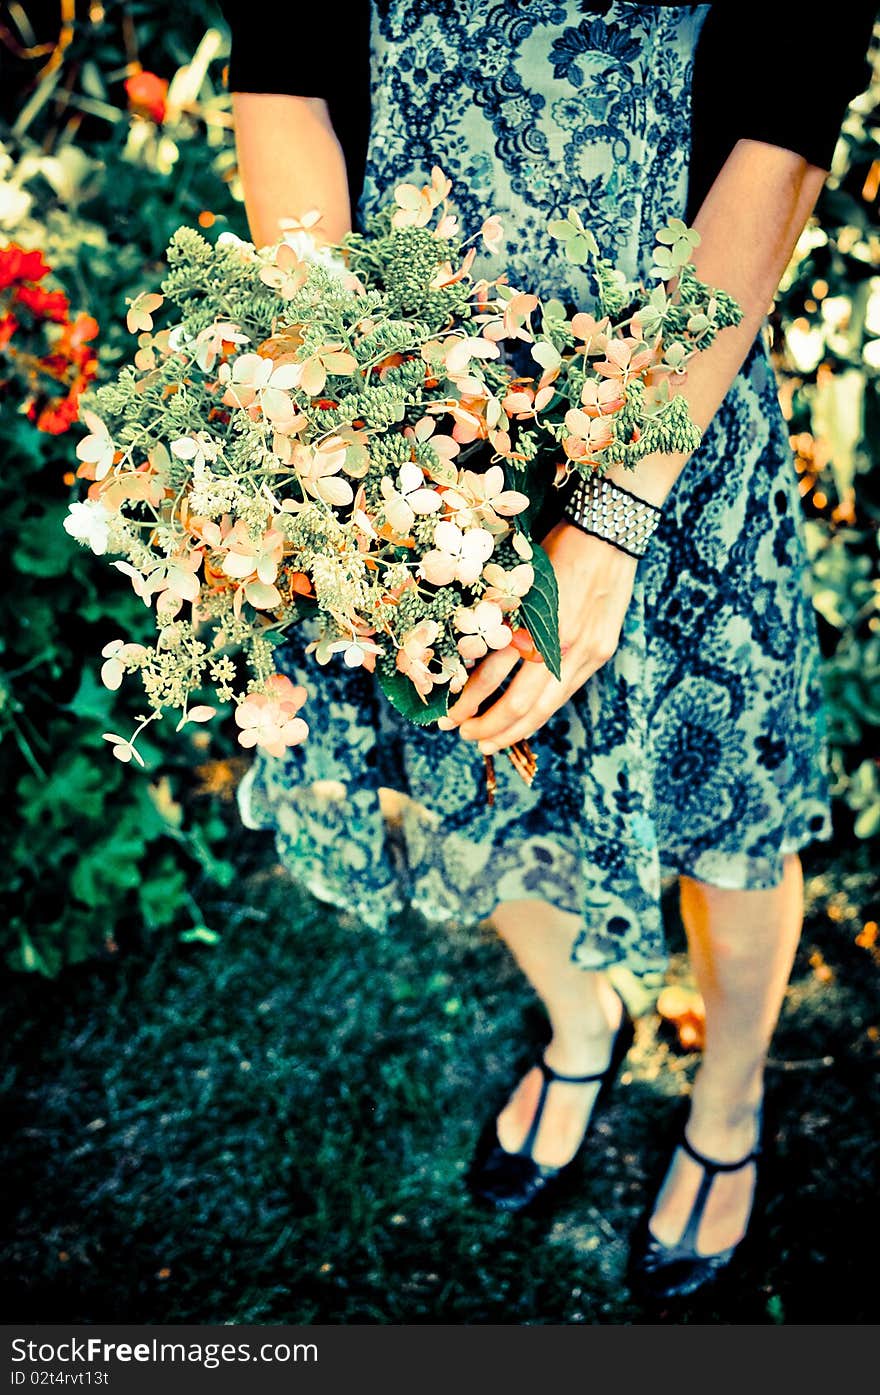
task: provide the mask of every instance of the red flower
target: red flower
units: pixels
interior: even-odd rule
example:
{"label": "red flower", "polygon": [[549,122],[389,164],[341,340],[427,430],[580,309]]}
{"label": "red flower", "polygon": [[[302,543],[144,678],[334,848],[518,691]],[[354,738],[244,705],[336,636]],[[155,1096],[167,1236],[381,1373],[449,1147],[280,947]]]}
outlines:
{"label": "red flower", "polygon": [[85,313],[79,313],[74,320],[65,326],[62,337],[67,345],[79,348],[98,334],[99,330],[98,322],[92,316]]}
{"label": "red flower", "polygon": [[92,353],[91,357],[82,367],[80,372],[74,380],[73,384],[70,389],[71,393],[75,393],[79,394],[86,390],[92,379],[96,376],[97,370],[97,355]]}
{"label": "red flower", "polygon": [[62,380],[66,377],[70,365],[67,357],[59,353],[49,353],[39,358],[39,364],[41,371],[57,379]]}
{"label": "red flower", "polygon": [[82,368],[92,363],[96,356],[94,350],[86,341],[93,339],[99,332],[98,322],[91,316],[81,312],[74,320],[64,324],[55,345],[55,351],[64,354],[73,363]]}
{"label": "red flower", "polygon": [[[55,435],[65,432],[77,421],[80,398],[96,375],[98,366],[97,353],[89,342],[99,333],[99,326],[92,316],[80,312],[73,320],[68,319],[70,304],[65,292],[47,290],[37,283],[51,271],[39,250],[29,252],[14,243],[0,249],[0,291],[12,289],[7,301],[15,307],[24,306],[32,315],[37,324],[24,324],[30,339],[39,337],[45,350],[30,346],[26,354],[17,355],[17,344],[9,350],[14,369],[20,357],[19,376],[24,376],[27,395],[23,404],[26,416],[41,431]],[[0,350],[4,349],[21,327],[17,316],[9,309],[0,315]],[[51,379],[61,385],[62,396],[50,396]],[[51,331],[45,329],[46,322],[52,322],[58,327]]]}
{"label": "red flower", "polygon": [[166,113],[166,100],[168,89],[167,81],[148,71],[142,71],[129,77],[124,84],[131,108],[145,111],[155,123],[160,124],[164,121]]}
{"label": "red flower", "polygon": [[12,313],[7,313],[0,318],[0,351],[7,345],[18,328],[20,324]]}
{"label": "red flower", "polygon": [[77,420],[79,407],[78,401],[79,395],[72,390],[67,397],[50,402],[41,410],[36,418],[37,429],[48,434],[56,435],[63,434]]}
{"label": "red flower", "polygon": [[16,243],[11,243],[0,250],[0,290],[19,281],[27,281],[36,282],[49,273],[50,269],[45,262],[41,251],[24,249]]}
{"label": "red flower", "polygon": [[61,291],[47,292],[38,286],[20,285],[16,292],[16,302],[31,310],[38,317],[58,322],[65,322],[70,306],[67,298]]}

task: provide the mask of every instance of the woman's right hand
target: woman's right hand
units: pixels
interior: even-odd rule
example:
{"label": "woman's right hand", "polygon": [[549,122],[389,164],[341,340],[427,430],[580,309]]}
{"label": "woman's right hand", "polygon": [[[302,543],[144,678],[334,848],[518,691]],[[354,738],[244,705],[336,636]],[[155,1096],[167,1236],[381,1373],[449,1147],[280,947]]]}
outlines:
{"label": "woman's right hand", "polygon": [[[488,755],[531,737],[562,706],[613,656],[618,646],[624,618],[632,597],[638,560],[603,539],[587,534],[564,520],[553,528],[543,543],[556,573],[559,596],[559,629],[562,653],[561,678],[557,681],[543,662],[524,662],[512,645],[489,654],[476,666],[455,703],[437,725],[446,730],[458,725],[463,739],[478,742],[480,751]],[[519,667],[503,694],[477,716],[477,711],[519,663]]]}

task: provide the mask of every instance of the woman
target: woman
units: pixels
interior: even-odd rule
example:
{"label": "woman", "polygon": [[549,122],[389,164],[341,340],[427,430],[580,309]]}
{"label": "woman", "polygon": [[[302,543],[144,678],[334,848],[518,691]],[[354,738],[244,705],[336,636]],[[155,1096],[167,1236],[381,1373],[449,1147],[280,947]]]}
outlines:
{"label": "woman", "polygon": [[[466,231],[498,212],[508,238],[503,262],[477,261],[474,275],[508,269],[512,283],[587,309],[589,288],[545,232],[547,219],[577,207],[607,254],[631,275],[645,274],[655,231],[671,216],[689,216],[702,237],[694,261],[700,277],[736,296],[744,318],[692,363],[684,391],[705,439],[693,456],[659,456],[608,477],[640,498],[656,527],[643,556],[569,504],[545,539],[559,582],[562,679],[504,649],[478,664],[439,732],[410,728],[361,671],[315,671],[303,654],[308,632],[291,636],[282,666],[310,691],[312,737],[283,763],[258,759],[239,791],[245,823],[275,828],[280,856],[320,898],[352,906],[372,925],[409,902],[434,919],[490,917],[545,1005],[553,1034],[542,1058],[516,1087],[472,1166],[472,1188],[485,1200],[510,1211],[529,1205],[572,1162],[629,1043],[632,1023],[620,995],[655,986],[664,961],[659,901],[662,871],[677,873],[692,964],[706,1007],[706,1044],[683,1129],[633,1252],[632,1276],[654,1298],[693,1292],[728,1266],[748,1227],[760,1145],[764,1066],[802,923],[800,847],[830,834],[818,657],[795,472],[760,332],[766,309],[825,178],[847,100],[861,87],[874,6],[859,2],[811,36],[800,6],[780,4],[750,24],[743,6],[664,6],[385,0],[333,6],[283,32],[262,1],[226,3],[234,41],[230,74],[241,173],[252,234],[258,245],[276,240],[280,218],[321,208],[323,237],[334,242],[386,200],[398,181],[426,182],[435,163],[449,176]],[[483,794],[483,756],[530,737],[540,768],[531,791],[500,761],[498,798],[490,810]],[[788,73],[804,84],[820,62],[820,78],[801,108]],[[380,790],[400,793],[391,815]]]}

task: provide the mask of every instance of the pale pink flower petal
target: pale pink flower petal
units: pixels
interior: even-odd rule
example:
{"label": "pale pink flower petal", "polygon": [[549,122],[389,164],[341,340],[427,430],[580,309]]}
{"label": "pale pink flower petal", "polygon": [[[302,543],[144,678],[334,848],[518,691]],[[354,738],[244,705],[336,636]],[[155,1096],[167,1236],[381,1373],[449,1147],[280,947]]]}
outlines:
{"label": "pale pink flower petal", "polygon": [[496,255],[500,253],[504,239],[504,230],[500,220],[493,215],[485,220],[480,230],[480,235],[487,250]]}
{"label": "pale pink flower petal", "polygon": [[152,314],[161,307],[164,299],[162,295],[157,293],[143,293],[132,301],[126,317],[127,328],[133,334],[152,330],[153,326]]}
{"label": "pale pink flower petal", "polygon": [[332,476],[318,481],[314,492],[326,502],[337,507],[343,507],[353,502],[354,496],[353,487],[346,481]]}
{"label": "pale pink flower petal", "polygon": [[448,585],[456,579],[457,567],[456,558],[448,553],[437,549],[433,549],[424,554],[418,566],[419,575],[433,585],[440,587]]}
{"label": "pale pink flower petal", "polygon": [[250,693],[237,707],[234,714],[236,723],[241,729],[238,739],[240,744],[246,748],[258,746],[277,758],[283,757],[285,749],[304,741],[308,734],[308,725],[295,714],[306,698],[305,689],[292,683],[285,675],[275,674],[266,683],[267,693]]}

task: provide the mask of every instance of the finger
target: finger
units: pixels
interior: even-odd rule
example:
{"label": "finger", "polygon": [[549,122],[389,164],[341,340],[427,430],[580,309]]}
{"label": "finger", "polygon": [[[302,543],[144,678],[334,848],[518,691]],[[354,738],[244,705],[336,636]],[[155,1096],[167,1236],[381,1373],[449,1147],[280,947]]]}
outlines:
{"label": "finger", "polygon": [[492,736],[480,740],[480,749],[483,754],[491,755],[520,741],[528,740],[583,686],[600,665],[597,659],[580,664],[573,673],[563,675],[563,680],[558,682],[551,677],[550,683],[526,713],[494,732]]}
{"label": "finger", "polygon": [[473,716],[483,701],[494,692],[519,661],[521,656],[517,650],[508,645],[504,649],[491,652],[473,669],[458,699],[447,711],[446,718],[438,720],[438,725],[447,730]]}
{"label": "finger", "polygon": [[521,665],[505,692],[482,714],[463,723],[460,730],[463,739],[481,742],[495,742],[498,734],[515,723],[527,722],[544,694],[551,685],[559,686],[545,666]]}
{"label": "finger", "polygon": [[528,716],[510,724],[495,734],[492,738],[479,741],[479,751],[485,755],[493,755],[519,742],[530,740],[559,709],[568,701],[571,695],[563,693],[553,695],[552,700],[546,700],[536,705]]}

